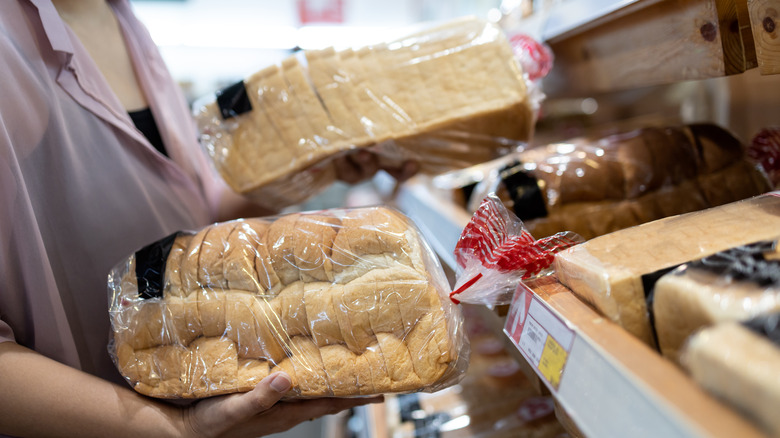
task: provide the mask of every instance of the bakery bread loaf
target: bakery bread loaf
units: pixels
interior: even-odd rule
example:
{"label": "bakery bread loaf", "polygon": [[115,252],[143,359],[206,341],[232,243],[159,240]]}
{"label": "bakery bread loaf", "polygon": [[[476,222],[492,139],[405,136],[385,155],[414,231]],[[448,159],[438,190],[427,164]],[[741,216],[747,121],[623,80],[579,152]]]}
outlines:
{"label": "bakery bread loaf", "polygon": [[696,212],[665,218],[600,236],[556,254],[554,266],[559,281],[606,316],[651,346],[655,346],[646,300],[645,282],[651,284],[660,271],[734,247],[776,237],[780,228],[780,193],[774,192]]}
{"label": "bakery bread loaf", "polygon": [[684,265],[661,277],[656,283],[653,289],[652,307],[654,324],[660,350],[665,357],[677,362],[679,351],[689,337],[698,330],[721,322],[742,321],[764,314],[780,312],[780,262],[777,258],[777,240],[752,243],[727,250]]}
{"label": "bakery bread loaf", "polygon": [[215,224],[194,233],[178,233],[141,249],[113,270],[109,278],[113,340],[110,348],[119,371],[138,392],[160,398],[195,398],[253,389],[257,382],[277,369],[287,372],[294,382],[289,397],[349,396],[437,389],[456,381],[463,364],[460,310],[447,300],[448,287],[441,268],[411,223],[402,214],[384,207],[292,214],[270,219],[248,219]]}
{"label": "bakery bread loaf", "polygon": [[[529,141],[534,123],[534,116],[521,69],[504,34],[496,25],[467,17],[385,44],[338,51],[331,48],[304,52],[306,66],[295,56],[257,72],[246,79],[242,85],[230,87],[214,101],[196,105],[196,115],[202,140],[218,171],[234,190],[263,202],[295,204],[320,191],[335,179],[329,162],[333,157],[347,150],[372,146],[386,164],[413,158],[420,162],[423,171],[437,171],[475,164],[507,150],[502,142],[469,146],[450,161],[438,142],[425,142],[426,135],[441,136],[455,130],[491,135],[510,135],[514,141]],[[269,200],[281,188],[284,195]]]}
{"label": "bakery bread loaf", "polygon": [[696,211],[755,196],[770,190],[769,181],[746,155],[743,145],[726,130],[712,124],[693,124],[677,127],[648,127],[598,139],[579,138],[570,141],[530,149],[516,154],[517,161],[507,166],[499,174],[500,179],[495,190],[504,203],[520,217],[533,236],[540,238],[564,231],[572,231],[587,239],[664,217]]}
{"label": "bakery bread loaf", "polygon": [[725,401],[762,427],[772,437],[780,436],[780,418],[777,414],[777,408],[780,404],[780,382],[777,378],[777,370],[780,365],[780,356],[778,324],[780,315],[775,313],[742,323],[728,322],[714,325],[697,333],[686,343],[682,355],[682,364],[696,382],[720,399]]}

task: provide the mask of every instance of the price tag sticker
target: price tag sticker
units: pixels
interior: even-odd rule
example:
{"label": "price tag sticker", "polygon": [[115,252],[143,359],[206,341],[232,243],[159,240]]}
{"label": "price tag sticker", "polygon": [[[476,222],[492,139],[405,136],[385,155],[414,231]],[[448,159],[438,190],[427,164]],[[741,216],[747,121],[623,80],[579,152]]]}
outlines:
{"label": "price tag sticker", "polygon": [[522,354],[535,369],[537,373],[554,392],[558,389],[575,336],[574,331],[565,324],[552,310],[549,306],[530,289],[521,283],[514,296],[505,325],[504,330]]}
{"label": "price tag sticker", "polygon": [[539,363],[538,368],[541,373],[549,382],[553,386],[557,389],[560,383],[560,378],[562,374],[565,363],[569,353],[551,336],[548,335],[545,344]]}

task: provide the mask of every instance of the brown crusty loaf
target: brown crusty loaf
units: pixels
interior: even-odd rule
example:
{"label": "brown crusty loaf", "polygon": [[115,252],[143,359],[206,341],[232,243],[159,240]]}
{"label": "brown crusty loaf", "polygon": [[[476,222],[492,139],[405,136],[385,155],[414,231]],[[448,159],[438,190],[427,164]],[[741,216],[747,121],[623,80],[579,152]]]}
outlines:
{"label": "brown crusty loaf", "polygon": [[[717,206],[754,196],[770,190],[769,181],[746,155],[743,145],[726,130],[712,124],[692,124],[678,127],[648,127],[593,140],[584,138],[527,150],[518,154],[519,163],[504,170],[497,192],[507,206],[519,216],[532,234],[538,238],[564,231],[572,231],[587,239],[661,218]],[[525,184],[514,187],[519,178],[534,179],[540,196],[537,200],[542,206],[543,214],[523,197],[529,192]]]}
{"label": "brown crusty loaf", "polygon": [[[488,135],[510,135],[514,141],[529,141],[534,123],[534,116],[521,69],[506,38],[498,27],[481,20],[470,18],[456,20],[387,44],[337,51],[332,48],[304,52],[305,66],[294,56],[255,73],[244,81],[251,110],[224,120],[217,102],[205,104],[196,110],[201,139],[223,178],[236,191],[264,202],[295,204],[320,190],[336,179],[329,159],[347,150],[377,145],[375,151],[389,163],[413,157],[425,171],[449,170],[494,158],[507,148],[502,144],[468,146],[451,161],[439,148],[424,141],[427,135],[440,135],[454,129]],[[267,200],[281,189],[283,194]]]}
{"label": "brown crusty loaf", "polygon": [[147,278],[136,274],[140,251],[113,272],[108,285],[113,291],[111,314],[114,333],[112,349],[117,367],[139,393],[162,398],[197,398],[252,389],[262,378],[279,369],[288,373],[293,379],[292,397],[347,396],[435,389],[446,385],[457,374],[461,336],[458,310],[446,298],[446,282],[411,223],[398,212],[381,207],[284,215],[274,220],[250,219],[214,224],[193,234],[177,234],[167,255],[160,294],[148,296],[138,286],[148,284]]}

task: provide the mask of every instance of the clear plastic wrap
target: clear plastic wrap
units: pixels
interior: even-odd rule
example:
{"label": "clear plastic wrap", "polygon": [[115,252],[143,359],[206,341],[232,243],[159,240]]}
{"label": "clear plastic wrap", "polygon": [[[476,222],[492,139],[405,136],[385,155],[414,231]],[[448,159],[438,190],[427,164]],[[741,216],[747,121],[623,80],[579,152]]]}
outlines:
{"label": "clear plastic wrap", "polygon": [[780,366],[780,314],[772,313],[742,323],[730,322],[721,323],[699,331],[685,345],[681,357],[683,365],[697,383],[759,425],[772,437],[780,437],[780,418],[777,414],[777,409],[780,404],[780,381],[777,377],[777,371]]}
{"label": "clear plastic wrap", "polygon": [[[771,189],[768,179],[746,153],[743,145],[726,130],[712,124],[695,124],[676,127],[647,127],[597,139],[581,138],[520,151],[479,166],[438,176],[432,181],[440,188],[452,188],[471,182],[476,183],[467,208],[474,212],[485,195],[494,192],[519,217],[535,237],[546,237],[562,231],[571,231],[588,239],[632,226],[670,216],[709,208],[761,194]],[[767,155],[766,150],[756,154]]]}
{"label": "clear plastic wrap", "polygon": [[330,164],[333,158],[352,149],[370,147],[388,167],[411,158],[419,162],[423,172],[438,172],[486,161],[508,151],[506,139],[514,143],[528,141],[533,129],[539,96],[529,97],[527,80],[503,32],[495,25],[473,18],[463,18],[384,44],[338,51],[331,49],[307,51],[261,70],[240,83],[220,91],[218,95],[202,99],[194,105],[201,141],[219,172],[234,190],[258,201],[276,207],[298,203],[326,188],[336,177]]}
{"label": "clear plastic wrap", "polygon": [[[677,362],[679,350],[690,335],[702,328],[722,322],[747,320],[756,316],[780,311],[780,261],[778,251],[778,241],[774,239],[738,246],[683,265],[664,275],[656,282],[652,294],[652,319],[660,350],[664,356]],[[780,237],[780,228],[776,233]]]}
{"label": "clear plastic wrap", "polygon": [[356,396],[394,392],[435,391],[457,382],[466,368],[469,347],[463,335],[461,310],[448,300],[449,287],[441,265],[412,223],[399,212],[382,206],[290,214],[273,218],[245,219],[215,224],[195,232],[180,232],[142,248],[115,267],[108,278],[112,340],[108,348],[120,372],[139,393],[162,398],[196,398],[251,390],[261,379],[278,369],[290,374],[294,385],[286,397]]}
{"label": "clear plastic wrap", "polygon": [[558,280],[581,298],[590,303],[604,315],[652,347],[656,345],[646,299],[657,279],[677,266],[738,246],[776,238],[780,229],[780,192],[771,192],[759,196],[713,208],[662,219],[601,236],[556,254],[554,268]]}

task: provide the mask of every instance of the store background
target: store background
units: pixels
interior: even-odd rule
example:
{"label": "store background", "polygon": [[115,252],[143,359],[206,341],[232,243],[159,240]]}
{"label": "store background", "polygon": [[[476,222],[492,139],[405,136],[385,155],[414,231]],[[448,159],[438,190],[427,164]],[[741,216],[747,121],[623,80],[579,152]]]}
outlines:
{"label": "store background", "polygon": [[401,0],[391,1],[369,0],[131,0],[137,15],[147,27],[174,77],[181,85],[190,101],[236,81],[287,56],[297,49],[313,49],[331,46],[341,48],[374,43],[403,35],[427,22],[433,22],[466,15],[474,15],[484,18],[500,16],[501,0]]}

